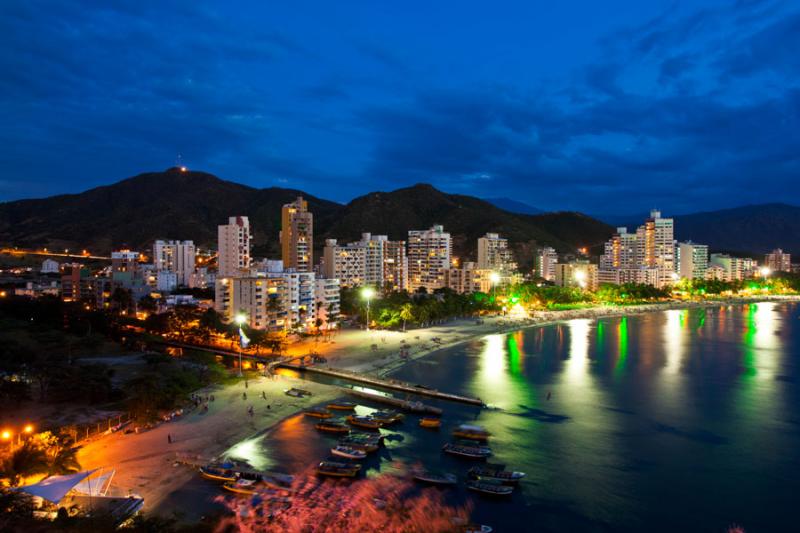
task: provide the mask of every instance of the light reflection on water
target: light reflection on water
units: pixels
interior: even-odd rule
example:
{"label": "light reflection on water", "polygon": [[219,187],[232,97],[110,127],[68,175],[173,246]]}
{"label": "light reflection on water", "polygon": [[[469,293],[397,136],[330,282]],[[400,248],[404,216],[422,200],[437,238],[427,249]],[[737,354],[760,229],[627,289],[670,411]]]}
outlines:
{"label": "light reflection on water", "polygon": [[[793,496],[800,488],[800,396],[797,366],[800,351],[800,306],[784,303],[760,303],[756,305],[670,311],[617,318],[579,320],[502,335],[493,335],[431,355],[428,362],[412,362],[394,375],[398,378],[452,392],[476,395],[498,409],[480,411],[452,404],[437,404],[445,409],[444,426],[438,433],[419,429],[413,415],[392,431],[388,447],[370,467],[372,473],[396,460],[423,463],[463,474],[468,465],[439,453],[454,425],[474,420],[493,431],[494,460],[529,473],[524,484],[509,503],[477,499],[476,518],[503,531],[536,530],[721,531],[735,522],[752,531],[785,529],[795,522]],[[306,420],[287,422],[262,443],[280,464],[305,466],[317,459],[332,440],[317,435]],[[463,487],[450,494],[468,499]]]}

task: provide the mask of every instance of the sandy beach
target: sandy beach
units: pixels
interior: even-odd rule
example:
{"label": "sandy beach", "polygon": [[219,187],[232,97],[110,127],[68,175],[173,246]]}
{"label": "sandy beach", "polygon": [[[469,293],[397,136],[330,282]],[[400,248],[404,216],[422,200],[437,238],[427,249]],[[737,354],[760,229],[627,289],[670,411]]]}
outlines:
{"label": "sandy beach", "polygon": [[[112,467],[116,469],[112,493],[119,495],[135,493],[145,497],[145,510],[158,513],[161,501],[197,474],[193,469],[175,463],[180,459],[201,461],[215,458],[238,442],[264,433],[284,419],[307,407],[342,396],[342,389],[285,375],[261,377],[229,385],[212,387],[196,392],[201,396],[214,395],[215,401],[209,403],[208,412],[193,410],[153,429],[137,434],[116,433],[87,442],[79,451],[79,461],[84,468]],[[475,319],[462,319],[404,332],[351,330],[340,332],[330,341],[307,339],[290,347],[289,355],[303,355],[314,352],[327,357],[327,366],[382,376],[400,367],[409,360],[425,356],[439,349],[470,341],[489,334],[503,333],[525,327],[540,326],[578,318],[600,318],[676,309],[733,305],[769,300],[799,301],[798,297],[759,297],[696,302],[675,302],[621,307],[602,306],[561,311],[540,311],[528,318],[484,317],[479,325]],[[283,391],[294,386],[312,391],[313,397],[302,399],[286,396]],[[400,348],[409,345],[409,359],[400,358]],[[251,404],[255,410],[252,418],[246,411]]]}
{"label": "sandy beach", "polygon": [[[109,467],[116,469],[111,492],[115,495],[137,494],[145,498],[145,510],[159,512],[159,505],[166,496],[180,487],[198,473],[194,469],[174,463],[180,459],[203,461],[217,457],[237,442],[260,433],[306,407],[341,396],[339,388],[282,376],[270,378],[261,377],[236,384],[210,387],[196,393],[201,396],[214,395],[215,401],[208,401],[208,412],[196,409],[145,432],[125,434],[120,432],[90,441],[79,450],[78,460],[84,469]],[[313,393],[311,397],[300,399],[285,395],[283,391],[296,385]],[[255,414],[251,417],[246,410],[252,405]]]}

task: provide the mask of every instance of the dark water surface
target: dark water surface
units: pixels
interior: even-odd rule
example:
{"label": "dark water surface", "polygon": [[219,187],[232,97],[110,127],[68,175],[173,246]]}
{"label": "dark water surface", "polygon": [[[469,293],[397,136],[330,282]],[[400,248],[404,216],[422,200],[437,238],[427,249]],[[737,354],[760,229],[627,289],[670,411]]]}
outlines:
{"label": "dark water surface", "polygon": [[[493,461],[527,472],[527,478],[510,500],[500,502],[467,493],[462,484],[448,496],[455,501],[473,500],[476,520],[494,526],[496,531],[723,531],[735,523],[750,531],[795,531],[799,529],[797,512],[800,491],[800,306],[790,303],[761,303],[708,309],[676,310],[627,317],[572,321],[485,338],[436,353],[407,365],[395,374],[397,378],[451,392],[479,396],[494,408],[482,410],[450,403],[437,403],[445,409],[444,426],[438,433],[418,428],[415,415],[389,432],[388,447],[370,461],[368,475],[394,470],[396,461],[412,464],[416,461],[463,475],[472,463],[443,455],[440,450],[455,425],[475,420],[492,432]],[[287,420],[265,438],[240,444],[239,454],[288,471],[301,470],[322,458],[336,439],[318,435],[310,421],[300,416]]]}

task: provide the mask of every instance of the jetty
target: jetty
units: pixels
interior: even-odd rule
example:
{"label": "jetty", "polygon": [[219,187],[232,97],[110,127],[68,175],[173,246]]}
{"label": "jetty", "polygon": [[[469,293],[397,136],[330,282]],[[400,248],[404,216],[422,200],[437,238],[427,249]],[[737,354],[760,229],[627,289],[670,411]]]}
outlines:
{"label": "jetty", "polygon": [[366,399],[379,403],[386,404],[407,411],[422,414],[426,414],[439,416],[443,413],[442,409],[432,406],[424,404],[418,401],[410,401],[370,392],[353,389],[347,389],[348,394],[355,396],[359,398]]}
{"label": "jetty", "polygon": [[485,408],[484,402],[479,398],[465,396],[443,392],[430,388],[390,379],[382,379],[361,374],[337,369],[323,368],[312,366],[301,365],[285,362],[276,365],[276,366],[302,372],[309,372],[387,389],[415,395],[424,396],[441,400],[451,401]]}

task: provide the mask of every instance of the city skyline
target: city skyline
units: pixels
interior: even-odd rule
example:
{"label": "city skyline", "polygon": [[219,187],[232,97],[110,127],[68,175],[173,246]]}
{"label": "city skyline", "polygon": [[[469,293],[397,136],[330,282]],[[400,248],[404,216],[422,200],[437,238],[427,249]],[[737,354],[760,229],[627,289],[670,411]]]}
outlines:
{"label": "city skyline", "polygon": [[249,6],[227,14],[202,5],[190,10],[174,5],[166,9],[50,6],[11,4],[3,29],[8,41],[0,60],[10,74],[0,90],[3,101],[12,105],[1,133],[7,141],[0,156],[8,168],[0,185],[0,201],[80,191],[144,171],[174,164],[179,153],[186,165],[257,187],[279,186],[299,189],[341,202],[377,188],[388,190],[424,181],[451,192],[466,192],[481,197],[508,196],[546,210],[571,209],[592,213],[596,204],[620,214],[643,213],[656,204],[673,214],[779,200],[797,204],[800,200],[787,186],[797,171],[796,102],[797,74],[792,56],[797,44],[798,9],[781,2],[739,2],[732,6],[710,1],[688,4],[619,2],[607,8],[584,1],[558,7],[514,4],[486,19],[476,4],[442,5],[424,10],[365,5],[318,7],[320,16],[311,21],[286,7]]}

